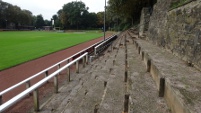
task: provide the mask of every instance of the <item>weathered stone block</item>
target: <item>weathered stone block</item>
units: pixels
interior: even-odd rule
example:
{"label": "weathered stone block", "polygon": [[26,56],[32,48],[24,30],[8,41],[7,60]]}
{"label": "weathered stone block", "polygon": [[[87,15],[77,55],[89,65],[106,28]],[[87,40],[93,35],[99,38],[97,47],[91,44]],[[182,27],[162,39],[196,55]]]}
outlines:
{"label": "weathered stone block", "polygon": [[179,0],[166,0],[168,1],[158,2],[155,4],[152,16],[150,18],[148,37],[150,41],[159,46],[169,49],[175,54],[183,59],[189,60],[191,62],[201,69],[201,60],[200,56],[201,40],[201,4],[200,0],[198,0],[194,1],[172,10],[169,10],[171,2],[176,2]]}

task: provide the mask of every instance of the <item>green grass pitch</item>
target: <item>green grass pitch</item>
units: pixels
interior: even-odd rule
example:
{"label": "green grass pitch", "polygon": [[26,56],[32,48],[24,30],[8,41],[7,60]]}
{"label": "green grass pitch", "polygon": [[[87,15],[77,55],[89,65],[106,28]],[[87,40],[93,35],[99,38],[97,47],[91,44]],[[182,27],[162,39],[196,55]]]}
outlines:
{"label": "green grass pitch", "polygon": [[60,33],[52,32],[32,31],[24,31],[22,32],[0,32],[0,70],[2,70],[22,63],[38,58],[57,51],[62,50],[81,43],[97,38],[103,35],[102,33],[96,32],[73,33]]}

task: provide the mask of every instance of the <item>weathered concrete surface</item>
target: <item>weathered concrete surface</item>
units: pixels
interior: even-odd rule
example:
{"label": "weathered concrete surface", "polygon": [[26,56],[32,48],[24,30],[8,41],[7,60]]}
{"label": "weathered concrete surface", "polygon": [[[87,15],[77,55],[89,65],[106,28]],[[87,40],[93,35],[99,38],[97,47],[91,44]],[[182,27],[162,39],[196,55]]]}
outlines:
{"label": "weathered concrete surface", "polygon": [[143,37],[144,34],[146,34],[144,33],[148,31],[150,18],[151,9],[147,7],[144,7],[141,12],[141,16],[140,19],[141,17],[140,23],[139,32],[139,36]]}
{"label": "weathered concrete surface", "polygon": [[201,70],[201,14],[201,0],[190,0],[193,1],[189,3],[175,9],[171,10],[170,11],[170,7],[171,3],[179,0],[159,0],[155,5],[153,10],[153,14],[151,15],[147,39],[154,43],[155,44],[166,49],[170,51],[177,56],[178,56],[184,60],[191,63],[199,69]]}
{"label": "weathered concrete surface", "polygon": [[[113,51],[107,51],[111,49],[109,46],[108,50],[101,56],[90,64],[85,67],[86,68],[81,69],[79,74],[74,74],[71,78],[71,82],[67,83],[60,89],[58,94],[56,94],[41,108],[40,113],[88,113],[117,113],[136,112],[165,113],[169,113],[169,110],[163,99],[158,97],[158,94],[156,86],[150,76],[146,71],[146,67],[141,60],[135,49],[131,38],[125,40],[125,37],[129,37],[124,33],[119,37],[114,44]],[[127,76],[127,81],[125,78],[126,73],[130,72],[131,74]],[[125,95],[129,96],[128,100],[125,99]],[[129,71],[127,64],[129,61]]]}
{"label": "weathered concrete surface", "polygon": [[154,81],[151,77],[150,73],[147,72],[146,67],[143,62],[142,59],[142,58],[138,53],[137,49],[135,49],[135,45],[131,43],[132,41],[131,39],[128,44],[128,59],[130,75],[129,78],[130,91],[129,89],[130,95],[130,113],[170,113],[169,109],[167,107],[164,99],[159,97],[158,96],[158,91],[156,85]]}
{"label": "weathered concrete surface", "polygon": [[136,42],[138,46],[138,48],[140,47],[143,52],[147,54],[151,60],[151,69],[150,71],[154,80],[155,80],[158,88],[159,90],[159,80],[162,76],[166,79],[165,86],[165,98],[167,102],[169,107],[171,108],[172,112],[179,113],[200,113],[201,111],[200,104],[201,106],[201,96],[200,98],[201,92],[200,82],[201,80],[201,72],[192,67],[187,66],[187,64],[183,61],[176,57],[170,53],[156,46],[151,45],[151,44],[146,41],[137,39]]}
{"label": "weathered concrete surface", "polygon": [[119,46],[118,51],[117,49],[116,57],[109,57],[110,63],[113,64],[113,60],[115,60],[115,61],[114,65],[110,67],[110,70],[111,72],[107,81],[107,85],[105,91],[106,91],[104,95],[103,96],[101,104],[100,102],[100,107],[99,112],[102,113],[110,113],[115,112],[113,113],[123,112],[124,108],[123,109],[124,103],[124,82],[125,64],[125,55],[124,46]]}

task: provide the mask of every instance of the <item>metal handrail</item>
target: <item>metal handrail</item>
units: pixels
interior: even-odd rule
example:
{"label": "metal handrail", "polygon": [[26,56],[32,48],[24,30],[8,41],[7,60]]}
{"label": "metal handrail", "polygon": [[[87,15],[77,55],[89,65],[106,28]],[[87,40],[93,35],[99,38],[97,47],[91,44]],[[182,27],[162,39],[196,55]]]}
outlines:
{"label": "metal handrail", "polygon": [[104,41],[100,41],[86,48],[71,56],[55,64],[51,66],[36,74],[18,83],[6,89],[1,92],[0,91],[0,96],[4,95],[5,94],[18,87],[21,85],[25,84],[26,83],[40,75],[55,67],[64,62],[69,60],[74,57],[80,54],[90,48]]}
{"label": "metal handrail", "polygon": [[45,78],[41,80],[32,86],[22,92],[16,96],[11,99],[0,106],[0,112],[2,112],[9,108],[10,107],[15,104],[30,93],[31,93],[36,90],[41,86],[47,82],[49,80],[54,77],[67,68],[75,63],[81,59],[86,56],[86,57],[88,56],[88,52],[86,52],[86,53],[82,55],[74,60],[70,62],[61,68],[56,71]]}
{"label": "metal handrail", "polygon": [[98,48],[103,45],[111,39],[115,37],[117,35],[112,35],[112,36],[101,43],[95,47],[95,51],[94,54],[97,55],[97,48]]}

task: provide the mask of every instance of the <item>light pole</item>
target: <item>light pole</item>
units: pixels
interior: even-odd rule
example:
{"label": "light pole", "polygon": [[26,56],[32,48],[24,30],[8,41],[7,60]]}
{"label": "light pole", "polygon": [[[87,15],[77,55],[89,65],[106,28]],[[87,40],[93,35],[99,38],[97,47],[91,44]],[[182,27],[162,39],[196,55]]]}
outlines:
{"label": "light pole", "polygon": [[106,24],[105,26],[106,22],[105,23],[106,19],[106,0],[105,1],[105,5],[104,18],[104,42],[106,38],[105,34],[106,28]]}

